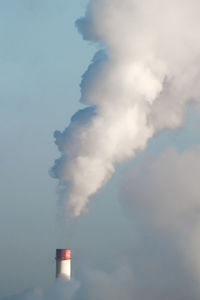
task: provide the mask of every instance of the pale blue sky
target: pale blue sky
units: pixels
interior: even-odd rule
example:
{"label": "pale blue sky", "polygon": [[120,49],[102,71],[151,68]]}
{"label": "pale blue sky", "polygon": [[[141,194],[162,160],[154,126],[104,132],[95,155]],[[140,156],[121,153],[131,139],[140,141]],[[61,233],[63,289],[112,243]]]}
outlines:
{"label": "pale blue sky", "polygon": [[1,195],[0,208],[0,263],[1,267],[0,282],[0,297],[34,286],[48,286],[54,278],[52,271],[54,267],[54,254],[56,246],[55,225],[56,221],[56,208],[55,181],[49,177],[48,172],[54,161],[59,154],[54,144],[53,133],[56,129],[62,130],[67,125],[72,114],[81,106],[78,101],[80,97],[79,86],[81,75],[85,70],[94,52],[94,48],[83,42],[74,25],[75,19],[84,13],[85,1],[55,1],[0,0],[0,108],[0,134],[1,144],[0,153],[1,161],[0,184]]}
{"label": "pale blue sky", "polygon": [[[1,268],[0,279],[0,297],[16,293],[28,288],[39,286],[48,288],[54,280],[54,271],[55,267],[54,256],[56,247],[69,247],[73,248],[74,269],[78,268],[82,259],[98,266],[108,262],[119,242],[127,246],[135,232],[128,231],[129,220],[124,217],[117,200],[119,181],[130,166],[130,162],[117,168],[117,172],[108,185],[101,190],[90,205],[90,214],[74,222],[71,235],[64,224],[57,224],[56,217],[57,212],[56,203],[56,181],[48,176],[48,172],[54,161],[59,155],[53,140],[53,132],[57,129],[62,131],[67,125],[72,114],[81,107],[79,85],[82,75],[86,69],[95,51],[95,47],[82,40],[74,25],[75,20],[83,14],[86,4],[85,0],[59,0],[55,1],[51,0],[0,0],[0,129],[0,138],[1,142],[0,153],[1,162],[0,183],[1,198],[0,205],[0,264]],[[167,132],[158,135],[150,144],[146,152],[155,153],[170,145],[177,146],[181,149],[200,142],[199,119],[195,112],[189,111],[186,128],[173,133]],[[134,163],[138,163],[145,153],[141,153]],[[110,249],[105,257],[101,250],[103,246],[103,251]]]}

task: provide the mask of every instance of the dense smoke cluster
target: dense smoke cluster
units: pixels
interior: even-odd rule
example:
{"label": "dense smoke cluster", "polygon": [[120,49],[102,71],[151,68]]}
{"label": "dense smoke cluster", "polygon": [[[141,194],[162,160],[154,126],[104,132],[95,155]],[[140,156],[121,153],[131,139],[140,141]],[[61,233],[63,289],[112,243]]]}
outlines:
{"label": "dense smoke cluster", "polygon": [[51,173],[55,177],[59,179],[60,197],[64,204],[67,216],[73,217],[78,216],[86,210],[89,198],[94,194],[105,184],[115,171],[115,164],[120,163],[134,157],[136,150],[145,148],[148,140],[158,131],[167,128],[173,129],[181,125],[185,114],[186,104],[189,100],[198,100],[199,94],[199,65],[200,47],[199,36],[200,21],[198,13],[200,3],[196,0],[172,0],[166,1],[154,0],[148,1],[142,0],[94,0],[89,3],[85,16],[76,22],[77,27],[83,38],[97,44],[100,49],[95,55],[91,64],[82,79],[81,88],[82,95],[81,100],[87,107],[74,115],[69,126],[62,132],[55,131],[56,144],[61,153],[61,157],[56,161]]}

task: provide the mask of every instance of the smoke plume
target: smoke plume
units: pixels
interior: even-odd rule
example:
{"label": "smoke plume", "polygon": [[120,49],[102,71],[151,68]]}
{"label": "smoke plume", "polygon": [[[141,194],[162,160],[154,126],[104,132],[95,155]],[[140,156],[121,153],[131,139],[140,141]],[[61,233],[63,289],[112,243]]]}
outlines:
{"label": "smoke plume", "polygon": [[[89,269],[87,264],[79,268],[77,273],[73,272],[73,278],[70,282],[62,279],[57,280],[50,290],[46,293],[38,289],[9,298],[3,300],[106,300],[110,299],[123,300],[198,300],[200,291],[200,267],[199,263],[200,243],[200,206],[199,202],[200,196],[199,182],[200,170],[200,147],[199,145],[180,153],[174,148],[167,149],[156,157],[146,157],[138,168],[134,168],[126,177],[121,187],[121,202],[125,212],[132,219],[127,236],[127,247],[124,248],[119,237],[118,249],[107,249],[106,246],[99,249],[99,256],[103,255],[106,262],[109,250],[113,252],[110,260],[113,266],[108,271],[102,263],[100,270],[94,265]],[[134,238],[130,241],[128,237],[130,232],[134,232]],[[91,247],[93,252],[96,243],[91,239]],[[80,240],[80,249],[84,241]]]}
{"label": "smoke plume", "polygon": [[97,44],[99,48],[86,72],[82,77],[81,88],[81,102],[85,104],[86,108],[77,112],[72,118],[69,126],[62,132],[55,131],[55,142],[62,156],[56,160],[50,173],[60,181],[60,198],[65,203],[66,213],[72,217],[78,216],[86,210],[89,198],[99,190],[109,179],[115,171],[115,165],[133,157],[138,149],[144,149],[148,141],[156,132],[165,128],[173,129],[181,125],[185,116],[186,105],[189,100],[198,100],[200,79],[199,73],[200,43],[199,36],[200,20],[199,15],[200,3],[196,0],[170,0],[166,1],[154,0],[90,0],[85,16],[77,21],[76,25],[83,38]]}

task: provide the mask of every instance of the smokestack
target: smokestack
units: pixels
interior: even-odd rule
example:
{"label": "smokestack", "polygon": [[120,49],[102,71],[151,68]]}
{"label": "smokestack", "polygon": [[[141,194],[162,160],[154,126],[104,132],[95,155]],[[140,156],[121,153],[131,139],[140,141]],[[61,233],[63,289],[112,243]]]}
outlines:
{"label": "smokestack", "polygon": [[56,249],[56,278],[60,277],[58,276],[63,276],[68,280],[72,279],[71,278],[71,249]]}

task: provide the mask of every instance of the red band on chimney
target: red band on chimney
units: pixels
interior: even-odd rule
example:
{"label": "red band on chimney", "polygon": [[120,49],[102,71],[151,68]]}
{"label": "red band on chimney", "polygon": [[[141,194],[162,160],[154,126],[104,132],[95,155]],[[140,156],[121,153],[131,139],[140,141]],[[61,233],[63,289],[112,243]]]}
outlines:
{"label": "red band on chimney", "polygon": [[71,258],[71,249],[56,249],[56,259],[65,260],[70,260]]}

